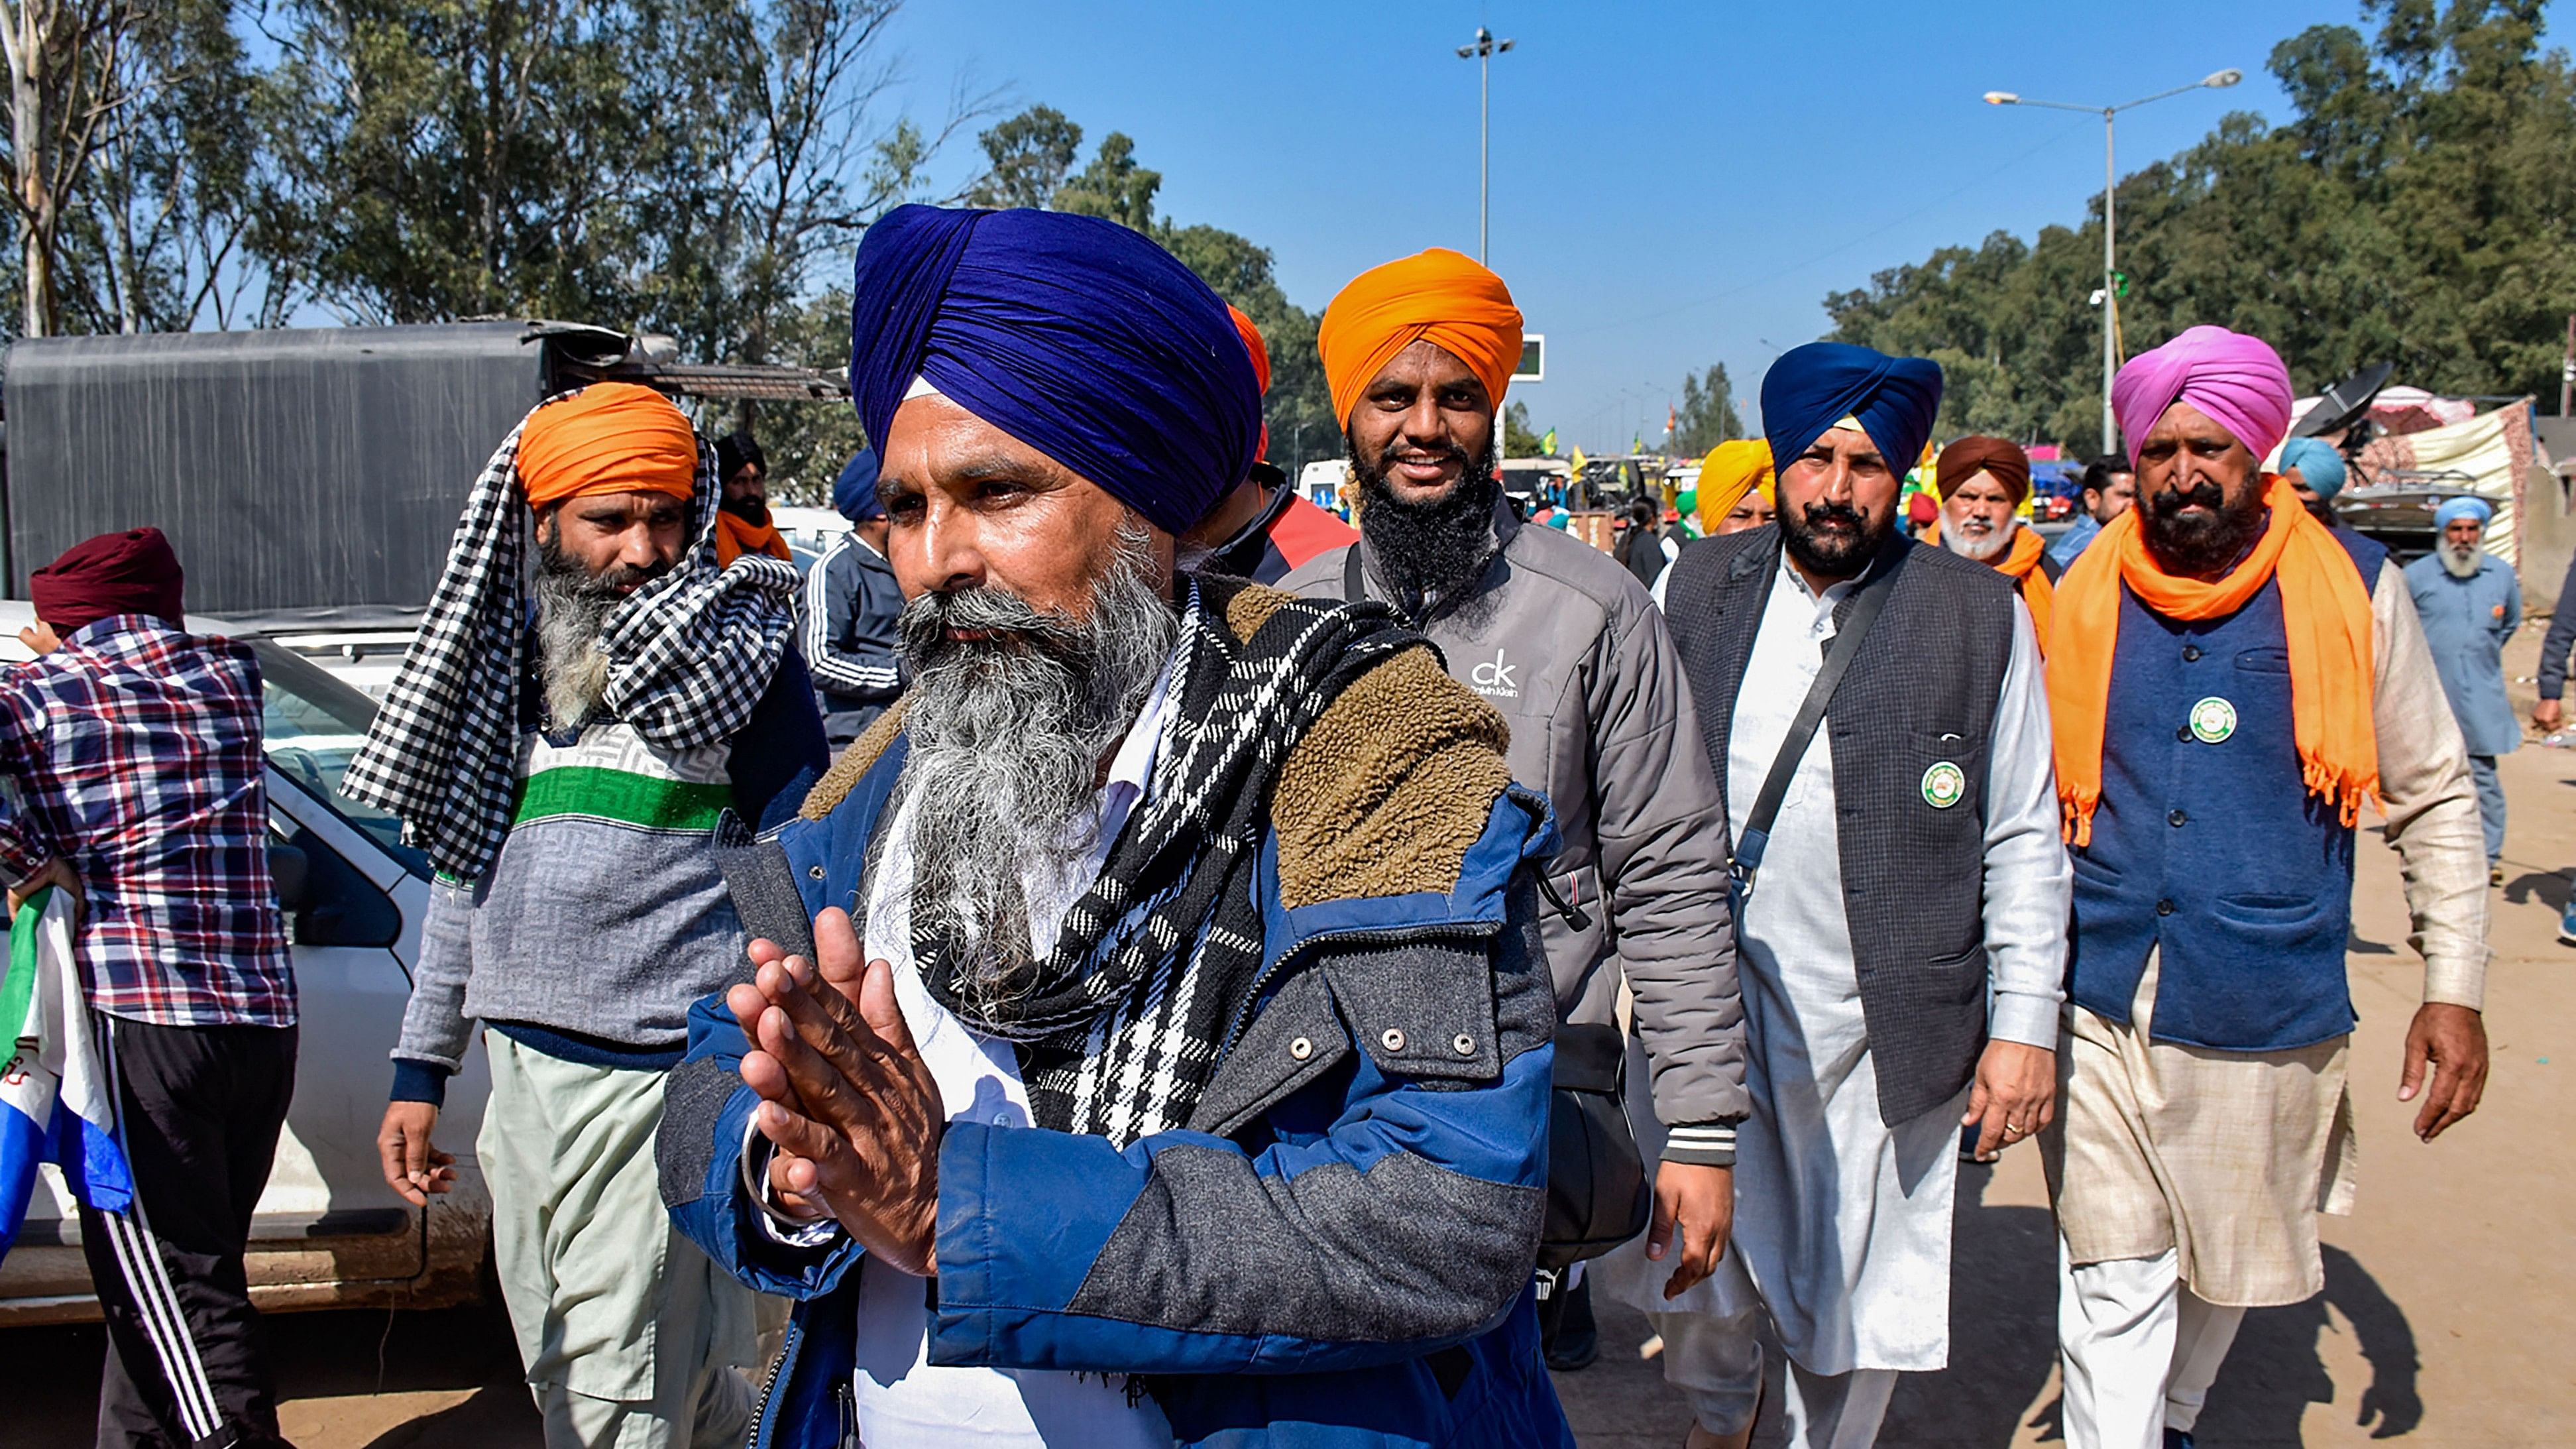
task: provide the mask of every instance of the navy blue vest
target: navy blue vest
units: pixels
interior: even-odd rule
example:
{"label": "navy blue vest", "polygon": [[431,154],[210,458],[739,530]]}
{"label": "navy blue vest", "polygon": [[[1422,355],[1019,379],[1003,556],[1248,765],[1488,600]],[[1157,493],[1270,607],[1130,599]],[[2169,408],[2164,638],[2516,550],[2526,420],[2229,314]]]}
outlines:
{"label": "navy blue vest", "polygon": [[[2123,589],[2104,744],[2103,791],[2088,846],[2076,851],[2070,997],[2106,1019],[2126,1024],[2150,949],[2162,945],[2152,1036],[2157,1040],[2228,1051],[2275,1051],[2313,1044],[2348,1033],[2355,1022],[2346,973],[2355,834],[2332,805],[2306,791],[2296,751],[2282,604],[2276,583],[2268,582],[2241,610],[2221,620],[2175,621],[2154,614]],[[2337,531],[2369,592],[2386,560],[2379,545]]]}

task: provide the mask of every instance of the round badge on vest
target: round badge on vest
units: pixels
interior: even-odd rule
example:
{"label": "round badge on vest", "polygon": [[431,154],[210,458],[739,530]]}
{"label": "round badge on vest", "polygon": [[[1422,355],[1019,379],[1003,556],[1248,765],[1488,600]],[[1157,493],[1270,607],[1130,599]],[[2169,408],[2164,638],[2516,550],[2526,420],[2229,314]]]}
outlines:
{"label": "round badge on vest", "polygon": [[2189,727],[2195,739],[2205,744],[2219,744],[2230,738],[2236,729],[2238,721],[2237,711],[2231,702],[2221,697],[2211,696],[2199,700],[2190,710]]}
{"label": "round badge on vest", "polygon": [[1920,787],[1922,796],[1926,803],[1936,809],[1947,809],[1957,804],[1964,795],[1966,783],[1964,773],[1954,762],[1940,761],[1930,766],[1923,774]]}

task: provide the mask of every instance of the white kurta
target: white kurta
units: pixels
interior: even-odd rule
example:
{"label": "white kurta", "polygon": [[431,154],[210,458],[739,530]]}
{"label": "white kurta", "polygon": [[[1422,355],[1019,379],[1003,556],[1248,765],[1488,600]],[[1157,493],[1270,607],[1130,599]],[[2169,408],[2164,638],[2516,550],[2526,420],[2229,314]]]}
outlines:
{"label": "white kurta", "polygon": [[[1757,1291],[1788,1354],[1811,1373],[1838,1374],[1858,1369],[1937,1370],[1947,1365],[1950,1240],[1962,1098],[1890,1130],[1881,1120],[1841,881],[1831,746],[1821,728],[1802,758],[1775,822],[1756,887],[1741,919],[1739,968],[1747,1018],[1752,1115],[1738,1131],[1733,1249],[1742,1272],[1723,1271],[1669,1304],[1659,1299],[1671,1262],[1605,1262],[1605,1275],[1641,1308],[1744,1315]],[[2049,719],[2035,639],[2026,609],[2016,598],[2012,653],[2000,687],[1987,760],[1984,922],[1992,979],[1991,1034],[2001,1039],[2054,1048],[2058,1034],[2072,874],[2060,842]],[[1829,644],[1846,582],[1816,596],[1785,559],[1777,571],[1735,704],[1727,761],[1731,828],[1738,836]]]}

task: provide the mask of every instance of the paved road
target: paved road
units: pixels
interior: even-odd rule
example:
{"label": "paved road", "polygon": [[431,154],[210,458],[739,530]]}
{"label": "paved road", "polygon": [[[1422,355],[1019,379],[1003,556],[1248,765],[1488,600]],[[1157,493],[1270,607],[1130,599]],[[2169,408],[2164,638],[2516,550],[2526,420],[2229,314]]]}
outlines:
{"label": "paved road", "polygon": [[[2495,1067],[2484,1111],[2431,1147],[2414,1142],[2394,1093],[2399,1045],[2419,989],[2392,852],[2363,840],[2351,965],[2361,1024],[2353,1067],[2364,1166],[2357,1214],[2326,1221],[2326,1293],[2309,1304],[2252,1313],[2201,1422],[2204,1446],[2344,1445],[2391,1437],[2438,1448],[2576,1443],[2576,1284],[2576,1173],[2565,1150],[2576,1111],[2576,953],[2552,939],[2576,858],[2576,753],[2529,747],[2502,762],[2513,814],[2505,887],[2498,892],[2488,1013]],[[426,1313],[295,1314],[274,1320],[287,1431],[304,1449],[379,1449],[464,1442],[485,1449],[538,1445],[505,1323],[488,1308]],[[1951,1370],[1904,1381],[1881,1444],[1989,1449],[2057,1440],[2052,1239],[2035,1151],[2025,1145],[1991,1169],[1968,1168],[1961,1188]],[[0,1380],[11,1392],[0,1445],[60,1446],[87,1440],[102,1337],[95,1328],[0,1331]],[[1558,1382],[1584,1445],[1663,1449],[1680,1444],[1688,1414],[1642,1354],[1643,1319],[1605,1310],[1603,1360]],[[2529,629],[2507,659],[2512,674],[2530,674],[2538,629]]]}

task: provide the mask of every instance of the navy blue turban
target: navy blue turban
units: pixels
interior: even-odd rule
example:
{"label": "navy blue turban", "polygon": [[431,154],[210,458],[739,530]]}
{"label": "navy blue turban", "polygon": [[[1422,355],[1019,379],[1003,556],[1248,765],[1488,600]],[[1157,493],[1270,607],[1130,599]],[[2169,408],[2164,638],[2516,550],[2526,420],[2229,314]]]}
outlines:
{"label": "navy blue turban", "polygon": [[880,442],[916,376],[961,407],[1105,489],[1168,533],[1179,534],[1198,523],[1250,470],[1261,425],[1260,390],[1248,355],[1222,300],[1178,260],[1136,231],[1101,218],[1032,210],[984,211],[905,205],[869,227],[857,253],[853,291],[852,395],[869,437]]}
{"label": "navy blue turban", "polygon": [[1942,386],[1940,366],[1927,359],[1889,356],[1865,347],[1818,341],[1793,348],[1775,361],[1761,383],[1761,414],[1776,466],[1782,473],[1834,424],[1847,416],[1856,418],[1892,469],[1900,477],[1915,465],[1934,427]]}
{"label": "navy blue turban", "polygon": [[862,449],[850,459],[836,479],[832,493],[832,504],[835,510],[854,524],[886,515],[877,493],[878,459],[873,449]]}

